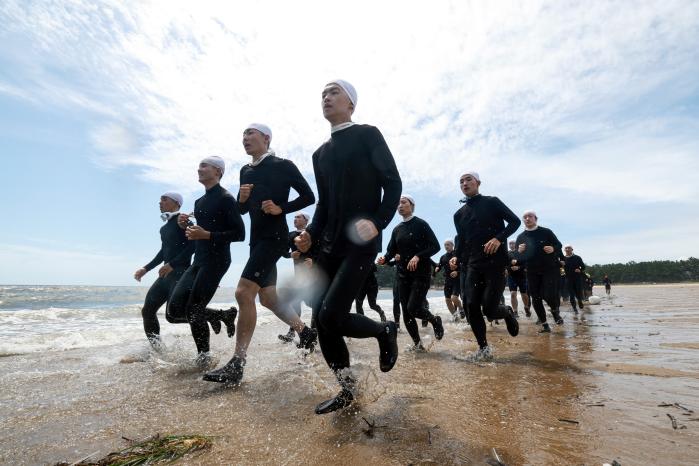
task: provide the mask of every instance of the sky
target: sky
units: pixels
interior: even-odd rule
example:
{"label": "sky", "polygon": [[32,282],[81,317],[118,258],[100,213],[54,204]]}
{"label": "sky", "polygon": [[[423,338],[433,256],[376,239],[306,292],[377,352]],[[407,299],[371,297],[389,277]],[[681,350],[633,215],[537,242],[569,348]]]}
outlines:
{"label": "sky", "polygon": [[[186,212],[204,192],[195,175],[198,162],[207,155],[221,155],[228,163],[222,186],[237,194],[239,168],[250,160],[242,148],[242,131],[253,121],[264,122],[273,129],[272,146],[278,154],[295,162],[316,190],[310,155],[329,137],[329,125],[322,117],[320,93],[327,82],[342,77],[359,91],[354,121],[379,127],[396,159],[405,191],[416,199],[416,215],[428,221],[440,240],[454,236],[452,215],[460,206],[459,176],[468,169],[480,172],[482,194],[497,196],[518,215],[528,208],[589,264],[699,257],[699,225],[699,1],[658,1],[394,2],[356,1],[349,4],[321,2],[56,1],[4,0],[0,4],[0,190],[4,213],[0,237],[0,284],[133,285],[133,271],[148,262],[160,248],[158,197],[169,189],[183,193]],[[233,264],[221,284],[234,287],[249,253],[246,242],[232,245]],[[395,218],[384,236],[384,244],[399,219]],[[283,274],[292,270],[288,261],[279,264]],[[153,271],[142,280],[146,286],[154,280]]]}

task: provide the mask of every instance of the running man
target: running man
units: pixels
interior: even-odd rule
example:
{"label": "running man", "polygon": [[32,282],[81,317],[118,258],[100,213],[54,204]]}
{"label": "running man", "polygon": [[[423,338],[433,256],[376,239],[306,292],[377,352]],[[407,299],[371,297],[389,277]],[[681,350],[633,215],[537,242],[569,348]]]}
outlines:
{"label": "running man", "polygon": [[[199,182],[204,185],[207,192],[195,202],[193,215],[180,213],[178,217],[178,225],[185,230],[186,239],[195,242],[195,253],[193,263],[184,273],[178,282],[168,303],[167,314],[176,319],[186,318],[189,323],[198,353],[196,363],[199,368],[205,370],[211,365],[210,346],[210,335],[207,321],[218,319],[226,323],[229,336],[233,336],[235,329],[234,321],[237,313],[234,307],[227,311],[217,311],[206,308],[216,291],[231,262],[230,243],[245,240],[245,230],[236,199],[220,185],[220,180],[225,171],[225,161],[216,155],[204,159],[199,163],[198,172]],[[193,216],[196,221],[195,226],[189,218]]]}
{"label": "running man", "polygon": [[[203,380],[237,386],[241,382],[249,345],[255,329],[257,317],[255,298],[259,296],[260,304],[270,310],[299,334],[300,347],[312,350],[317,338],[316,331],[306,326],[287,301],[278,299],[276,288],[277,274],[276,262],[288,251],[289,233],[285,215],[311,205],[316,200],[312,190],[293,162],[276,156],[270,145],[272,133],[267,125],[252,122],[243,132],[242,144],[247,154],[252,157],[252,161],[241,168],[238,201],[242,213],[250,214],[250,255],[239,280],[235,295],[240,309],[238,322],[234,357],[224,366],[205,375]],[[290,192],[293,187],[299,197],[289,202]]]}
{"label": "running man", "polygon": [[[147,339],[155,350],[161,350],[160,327],[156,312],[167,302],[177,282],[190,264],[192,255],[194,251],[194,244],[186,239],[184,230],[177,225],[177,218],[184,198],[177,192],[166,192],[160,198],[159,206],[161,214],[161,219],[166,223],[160,228],[161,248],[153,259],[147,264],[135,271],[134,278],[139,282],[146,273],[162,263],[158,271],[158,277],[152,285],[147,293],[142,311],[143,324]],[[213,328],[217,325],[220,332],[220,321],[216,320],[211,322]]]}
{"label": "running man", "polygon": [[546,312],[543,304],[544,300],[550,307],[552,316],[558,325],[563,325],[563,320],[559,312],[560,298],[558,287],[560,282],[560,264],[559,259],[561,247],[561,243],[550,229],[536,225],[539,219],[533,210],[524,211],[523,218],[525,229],[516,239],[516,246],[520,260],[526,262],[527,274],[527,284],[530,298],[539,321],[543,326],[539,333],[550,333],[551,331],[546,319]]}
{"label": "running man", "polygon": [[607,296],[610,296],[611,290],[611,281],[607,274],[605,274],[602,280],[603,285],[604,283],[605,291]]}
{"label": "running man", "polygon": [[386,255],[379,258],[378,262],[381,266],[395,257],[396,253],[400,255],[401,260],[397,263],[399,294],[405,327],[414,342],[413,350],[423,350],[416,318],[426,320],[432,324],[436,340],[441,340],[444,334],[444,329],[440,317],[432,314],[423,306],[429,289],[432,272],[431,256],[439,252],[439,243],[434,233],[428,223],[414,215],[415,202],[411,195],[405,194],[400,197],[398,212],[403,220],[393,231],[387,249]]}
{"label": "running man", "polygon": [[465,195],[464,204],[454,215],[454,222],[459,239],[455,257],[451,259],[451,265],[455,267],[458,261],[466,268],[466,279],[469,322],[480,349],[473,355],[473,360],[485,360],[492,359],[493,354],[486,337],[486,326],[483,314],[490,320],[504,319],[509,333],[513,337],[518,335],[519,325],[511,307],[499,306],[505,284],[505,271],[508,260],[506,248],[500,246],[517,230],[521,223],[515,214],[497,197],[481,195],[479,191],[481,183],[479,173],[469,170],[460,177],[461,192]]}
{"label": "running man", "polygon": [[434,270],[435,275],[441,271],[444,273],[444,283],[443,290],[447,307],[455,322],[459,320],[463,309],[461,301],[459,297],[460,293],[460,285],[459,272],[456,270],[451,270],[449,263],[452,257],[455,257],[454,250],[454,241],[448,238],[444,243],[446,253],[441,256],[437,265]]}
{"label": "running man", "polygon": [[351,117],[357,103],[357,95],[353,86],[346,81],[338,80],[327,84],[323,90],[321,102],[323,115],[331,123],[331,138],[317,149],[312,158],[319,197],[312,223],[296,239],[299,249],[306,252],[315,241],[319,248],[316,266],[327,276],[327,282],[312,310],[317,318],[319,341],[324,358],[340,383],[341,391],[337,396],[318,405],[315,411],[317,415],[327,413],[349,406],[353,400],[354,379],[346,371],[350,366],[350,356],[344,338],[377,338],[379,349],[380,370],[384,372],[390,371],[397,360],[397,328],[394,322],[380,323],[360,314],[350,313],[352,304],[369,272],[371,264],[382,246],[381,231],[387,227],[393,217],[400,198],[402,183],[392,155],[380,131],[373,126],[353,123]]}
{"label": "running man", "polygon": [[564,253],[566,284],[568,289],[570,304],[572,305],[574,313],[578,313],[576,305],[582,310],[583,308],[583,275],[585,268],[585,264],[580,256],[573,254],[573,247],[567,244],[564,248]]}
{"label": "running man", "polygon": [[525,268],[524,264],[519,261],[516,251],[514,239],[508,242],[509,249],[508,254],[507,279],[507,284],[510,292],[511,300],[511,305],[515,314],[518,315],[518,306],[517,291],[519,291],[524,307],[526,317],[531,317],[529,296],[527,293],[527,288]]}
{"label": "running man", "polygon": [[[307,253],[301,253],[297,248],[294,240],[306,227],[311,217],[305,212],[297,212],[294,217],[294,231],[289,232],[289,244],[290,254],[284,256],[292,259],[294,267],[295,285],[302,281],[300,278],[307,269],[311,267],[313,262],[311,255]],[[293,298],[291,304],[292,308],[300,318],[302,313],[301,308],[302,302],[304,301],[303,290],[297,289],[293,291]],[[277,337],[282,341],[287,343],[292,341],[296,333],[293,327],[289,327],[287,334],[281,334]],[[310,326],[314,327],[313,321]]]}

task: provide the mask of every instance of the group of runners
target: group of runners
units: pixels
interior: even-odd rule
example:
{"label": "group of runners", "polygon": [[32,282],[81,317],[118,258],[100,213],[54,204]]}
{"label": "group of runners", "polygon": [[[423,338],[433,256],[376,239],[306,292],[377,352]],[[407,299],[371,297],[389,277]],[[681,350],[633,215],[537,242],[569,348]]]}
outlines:
{"label": "group of runners", "polygon": [[[512,337],[519,333],[516,292],[520,292],[527,317],[532,304],[544,332],[551,332],[543,302],[547,303],[554,321],[560,325],[559,269],[564,263],[573,308],[582,307],[582,261],[568,245],[563,256],[561,244],[551,230],[537,225],[537,213],[527,210],[520,219],[499,198],[480,194],[481,180],[477,172],[467,171],[459,179],[464,205],[454,214],[455,240],[445,241],[446,252],[435,265],[430,258],[440,251],[440,244],[429,224],[415,215],[416,200],[404,190],[394,159],[379,129],[350,121],[357,103],[356,89],[344,79],[329,82],[321,92],[322,113],[331,126],[331,136],[312,155],[318,199],[294,163],[277,156],[270,147],[272,132],[268,125],[252,123],[243,130],[243,148],[252,159],[240,169],[240,188],[236,197],[220,185],[227,168],[222,157],[205,157],[198,166],[198,177],[205,190],[190,213],[181,212],[183,197],[171,191],[160,196],[161,217],[165,223],[160,231],[162,247],[154,259],[134,273],[137,280],[159,265],[158,277],[148,292],[142,312],[145,334],[156,350],[162,345],[156,311],[166,303],[166,319],[172,323],[188,323],[197,349],[196,364],[204,371],[203,380],[231,385],[240,385],[256,323],[256,299],[289,326],[288,332],[278,337],[288,343],[298,335],[298,347],[311,352],[318,344],[325,361],[338,380],[340,393],[315,407],[318,415],[348,406],[354,400],[355,382],[350,372],[350,355],[344,338],[376,338],[381,372],[391,371],[398,358],[397,339],[401,309],[404,326],[413,341],[412,350],[423,350],[416,320],[432,326],[436,340],[445,335],[441,317],[430,312],[426,297],[433,273],[441,271],[445,274],[445,304],[456,319],[466,318],[480,347],[473,358],[486,359],[493,357],[486,336],[486,320],[503,321]],[[250,254],[234,293],[239,308],[215,309],[207,307],[231,263],[230,242],[245,241],[246,233],[242,218],[247,213],[250,219]],[[277,290],[277,263],[281,257],[292,257],[297,275],[312,270],[317,278],[311,291]],[[392,321],[377,304],[376,264],[396,266]],[[228,337],[235,337],[234,356],[220,368],[211,370],[210,329],[217,333],[225,326]],[[386,252],[382,254],[382,232],[397,212],[403,219],[392,231]],[[301,318],[301,300],[313,309],[309,326]],[[362,304],[365,296],[380,320],[364,316]],[[507,248],[503,245],[524,221],[525,230]],[[512,297],[512,306],[505,306],[502,297],[507,280]],[[285,215],[294,213],[294,231],[289,232]],[[313,218],[301,210],[316,202]],[[289,201],[292,188],[297,196]],[[353,303],[359,312],[351,313]]]}

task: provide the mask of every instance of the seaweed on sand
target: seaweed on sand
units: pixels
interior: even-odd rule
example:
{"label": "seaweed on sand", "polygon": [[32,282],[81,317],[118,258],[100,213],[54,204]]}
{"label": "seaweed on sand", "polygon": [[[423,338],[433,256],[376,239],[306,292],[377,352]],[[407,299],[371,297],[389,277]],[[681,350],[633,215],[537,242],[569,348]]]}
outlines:
{"label": "seaweed on sand", "polygon": [[130,466],[147,465],[174,461],[189,453],[207,449],[211,447],[212,443],[211,437],[199,435],[170,435],[161,437],[159,433],[145,440],[134,444],[120,451],[110,453],[105,457],[96,461],[87,460],[89,457],[74,463],[58,463],[54,466]]}

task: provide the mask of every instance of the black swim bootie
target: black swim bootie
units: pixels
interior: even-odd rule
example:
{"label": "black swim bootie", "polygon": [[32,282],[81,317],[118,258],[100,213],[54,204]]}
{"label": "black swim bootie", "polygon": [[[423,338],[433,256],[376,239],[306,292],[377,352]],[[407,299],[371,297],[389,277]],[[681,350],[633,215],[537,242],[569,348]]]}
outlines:
{"label": "black swim bootie", "polygon": [[383,329],[381,333],[377,338],[380,352],[380,368],[382,372],[387,372],[391,370],[396,363],[398,355],[397,335],[398,331],[395,322],[388,322],[383,324]]}
{"label": "black swim bootie", "polygon": [[227,333],[227,337],[232,338],[235,334],[236,327],[234,323],[238,313],[238,309],[233,306],[226,311],[222,311],[221,316],[221,321],[226,325]]}
{"label": "black swim bootie", "polygon": [[213,382],[222,383],[226,385],[238,385],[241,383],[243,375],[243,369],[246,361],[235,355],[226,365],[218,369],[208,372],[203,376],[203,380]]}
{"label": "black swim bootie", "polygon": [[444,328],[442,324],[442,321],[440,316],[434,316],[432,323],[433,328],[436,340],[440,340],[443,338],[444,332]]}
{"label": "black swim bootie", "polygon": [[291,326],[288,331],[287,334],[279,334],[278,337],[282,342],[288,343],[293,341],[295,333],[294,329]]}
{"label": "black swim bootie", "polygon": [[343,388],[338,395],[331,399],[325,401],[317,405],[315,409],[315,413],[319,415],[322,414],[326,414],[337,410],[342,409],[350,405],[354,398],[351,391]]}
{"label": "black swim bootie", "polygon": [[542,328],[537,332],[541,334],[544,333],[551,333],[551,331],[550,326],[546,323],[544,323]]}
{"label": "black swim bootie", "polygon": [[306,325],[299,335],[300,341],[296,348],[302,349],[300,348],[307,349],[312,352],[315,348],[315,345],[317,341],[317,337],[318,333],[316,329],[310,328]]}
{"label": "black swim bootie", "polygon": [[563,325],[564,322],[562,317],[561,316],[559,311],[557,310],[553,311],[552,309],[552,314],[557,325]]}
{"label": "black swim bootie", "polygon": [[209,324],[212,330],[215,334],[219,334],[221,330],[221,321],[217,318],[209,316],[208,321]]}
{"label": "black swim bootie", "polygon": [[507,313],[504,318],[508,332],[513,337],[517,336],[519,332],[519,325],[515,315],[511,307],[509,305],[507,308]]}

